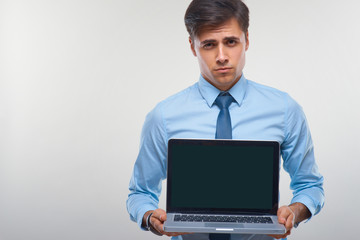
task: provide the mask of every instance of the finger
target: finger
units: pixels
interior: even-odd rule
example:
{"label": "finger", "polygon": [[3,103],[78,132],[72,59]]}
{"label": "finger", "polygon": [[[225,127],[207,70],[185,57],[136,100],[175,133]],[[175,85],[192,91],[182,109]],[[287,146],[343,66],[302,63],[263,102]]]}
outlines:
{"label": "finger", "polygon": [[166,212],[165,214],[161,214],[159,217],[160,221],[164,222],[168,219],[167,218]]}
{"label": "finger", "polygon": [[293,227],[295,215],[294,214],[290,207],[286,206],[284,206],[280,208],[278,212],[278,222],[284,225],[285,225],[286,229],[289,230]]}
{"label": "finger", "polygon": [[285,227],[288,231],[292,229],[294,225],[294,216],[292,212],[291,212],[286,221],[285,226]]}
{"label": "finger", "polygon": [[281,206],[283,207],[279,208],[277,214],[278,218],[278,222],[281,224],[285,225],[286,221],[286,218],[288,214],[287,215],[288,210],[285,206]]}
{"label": "finger", "polygon": [[[154,219],[151,215],[150,222],[151,224],[154,229],[160,233],[169,236],[176,236],[185,234],[187,233],[179,232],[165,232],[164,229],[164,225],[163,221],[162,221],[155,216]],[[160,216],[164,216],[166,221],[166,215],[161,215],[158,217],[162,219],[164,217],[160,217]]]}
{"label": "finger", "polygon": [[267,235],[269,236],[276,239],[280,239],[285,238],[285,234],[283,235]]}
{"label": "finger", "polygon": [[190,233],[175,232],[166,232],[163,234],[170,237],[172,236],[176,236],[188,234]]}
{"label": "finger", "polygon": [[285,219],[286,217],[286,222],[284,223],[285,227],[288,231],[292,229],[294,225],[295,218],[295,214],[294,213],[291,209],[291,208],[287,206],[286,209],[286,213],[284,215]]}
{"label": "finger", "polygon": [[286,221],[286,219],[285,218],[280,216],[279,218],[278,216],[278,223],[284,225],[285,225]]}
{"label": "finger", "polygon": [[150,219],[150,222],[154,229],[158,231],[160,233],[169,236],[177,236],[186,234],[190,234],[189,233],[179,232],[165,232],[163,229],[164,221],[166,221],[167,217],[165,210],[161,209],[155,209]]}
{"label": "finger", "polygon": [[164,232],[164,235],[169,236],[176,236],[190,234],[192,233],[184,232]]}
{"label": "finger", "polygon": [[289,232],[288,230],[285,234],[281,235],[267,235],[269,236],[277,239],[281,239],[285,238],[291,234],[291,229]]}
{"label": "finger", "polygon": [[162,209],[157,209],[153,212],[152,217],[159,219],[162,223],[163,222],[168,218],[166,216],[166,212]]}
{"label": "finger", "polygon": [[154,229],[163,234],[166,233],[163,230],[163,222],[158,219],[158,218],[151,216],[150,221],[150,222]]}
{"label": "finger", "polygon": [[165,234],[163,227],[163,224],[166,219],[167,219],[166,212],[162,209],[156,209],[153,213],[150,219],[150,222],[155,229],[162,234]]}

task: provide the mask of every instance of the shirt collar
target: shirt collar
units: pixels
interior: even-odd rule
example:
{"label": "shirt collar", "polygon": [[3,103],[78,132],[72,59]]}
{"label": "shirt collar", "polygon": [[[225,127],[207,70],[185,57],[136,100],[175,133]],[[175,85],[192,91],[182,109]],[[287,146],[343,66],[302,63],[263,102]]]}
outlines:
{"label": "shirt collar", "polygon": [[[217,97],[221,91],[215,87],[206,80],[200,74],[199,83],[199,89],[200,93],[202,96],[206,101],[209,107],[212,107]],[[247,87],[247,80],[244,76],[244,74],[243,73],[241,77],[239,80],[228,92],[232,95],[239,107],[240,107],[245,95]]]}

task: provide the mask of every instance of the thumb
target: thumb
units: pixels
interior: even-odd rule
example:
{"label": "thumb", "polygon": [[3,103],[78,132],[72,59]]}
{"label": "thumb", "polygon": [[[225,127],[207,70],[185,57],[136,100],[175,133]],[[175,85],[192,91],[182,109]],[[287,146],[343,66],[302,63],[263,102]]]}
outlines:
{"label": "thumb", "polygon": [[284,217],[280,217],[279,216],[278,221],[280,224],[285,224],[286,223],[286,219]]}

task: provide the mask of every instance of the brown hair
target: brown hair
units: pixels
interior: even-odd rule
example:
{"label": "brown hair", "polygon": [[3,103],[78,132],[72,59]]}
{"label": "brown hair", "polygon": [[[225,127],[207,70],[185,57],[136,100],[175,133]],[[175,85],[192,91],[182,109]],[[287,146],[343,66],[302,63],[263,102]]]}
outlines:
{"label": "brown hair", "polygon": [[248,30],[249,24],[249,10],[247,6],[240,0],[193,0],[190,4],[186,11],[184,19],[187,30],[190,35],[192,39],[200,34],[201,31],[205,28],[215,28],[223,24],[232,18],[236,19],[243,32],[246,34]]}

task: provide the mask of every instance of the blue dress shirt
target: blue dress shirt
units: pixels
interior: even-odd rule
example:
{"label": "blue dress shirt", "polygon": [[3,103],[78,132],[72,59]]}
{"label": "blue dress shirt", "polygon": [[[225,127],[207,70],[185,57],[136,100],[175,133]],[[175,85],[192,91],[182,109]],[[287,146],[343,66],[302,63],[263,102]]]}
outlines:
{"label": "blue dress shirt", "polygon": [[[290,174],[291,180],[290,188],[294,191],[292,202],[302,202],[310,211],[313,216],[320,211],[324,203],[323,179],[315,162],[313,144],[307,122],[301,107],[286,93],[248,80],[242,75],[241,79],[228,91],[236,99],[229,108],[231,118],[233,139],[250,140],[275,140],[281,144],[281,153],[283,161],[283,168]],[[127,208],[131,219],[141,225],[143,216],[147,211],[157,209],[162,186],[162,180],[166,179],[167,159],[167,143],[170,138],[183,138],[214,139],[215,135],[217,118],[220,110],[214,102],[220,91],[200,76],[199,82],[159,103],[147,116],[142,130],[139,154],[135,163],[129,187],[130,191],[127,202]]]}

